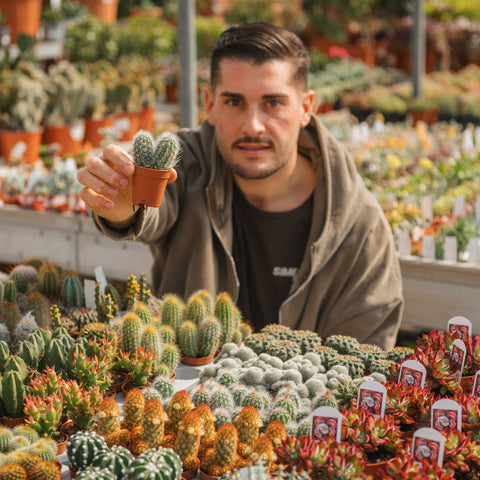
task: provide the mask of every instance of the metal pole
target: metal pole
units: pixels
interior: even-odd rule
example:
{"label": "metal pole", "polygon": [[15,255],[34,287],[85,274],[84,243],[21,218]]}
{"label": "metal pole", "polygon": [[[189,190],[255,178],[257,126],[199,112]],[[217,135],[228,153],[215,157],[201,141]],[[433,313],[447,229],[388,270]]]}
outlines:
{"label": "metal pole", "polygon": [[197,126],[198,122],[197,63],[196,35],[195,24],[195,0],[178,0],[178,31],[180,66],[180,80],[179,87],[180,109],[180,127],[193,128]]}
{"label": "metal pole", "polygon": [[413,93],[415,98],[422,97],[423,95],[423,81],[425,73],[426,51],[426,25],[425,0],[415,0],[414,25],[412,39],[412,62],[413,84]]}

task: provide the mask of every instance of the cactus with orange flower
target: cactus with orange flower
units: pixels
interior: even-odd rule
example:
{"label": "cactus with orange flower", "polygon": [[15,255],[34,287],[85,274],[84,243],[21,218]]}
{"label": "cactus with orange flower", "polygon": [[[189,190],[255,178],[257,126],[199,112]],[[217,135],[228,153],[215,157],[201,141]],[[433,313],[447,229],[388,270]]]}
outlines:
{"label": "cactus with orange flower", "polygon": [[176,435],[178,429],[178,425],[180,421],[184,414],[191,410],[193,410],[194,406],[191,400],[190,396],[186,390],[180,390],[173,395],[169,402],[168,407],[168,417],[169,421],[167,427],[168,432]]}
{"label": "cactus with orange flower", "polygon": [[233,469],[236,463],[240,459],[237,453],[238,441],[238,432],[236,427],[230,423],[224,423],[217,431],[214,446],[212,449],[208,450],[205,457],[201,463],[201,469],[210,475],[216,475],[220,476]]}
{"label": "cactus with orange flower", "polygon": [[215,435],[215,418],[211,409],[207,404],[203,403],[197,405],[194,410],[199,416],[202,420],[203,424],[203,434],[201,438],[200,443],[199,456],[203,457],[208,449],[213,447],[214,443]]}
{"label": "cactus with orange flower", "polygon": [[[245,450],[244,446],[248,447],[252,446],[259,436],[259,432],[261,424],[261,420],[257,410],[253,405],[248,405],[243,407],[236,420],[236,424],[238,431],[239,450]],[[244,456],[244,452],[239,453]]]}
{"label": "cactus with orange flower", "polygon": [[99,434],[105,436],[118,431],[120,428],[120,418],[121,412],[119,407],[114,397],[108,397],[103,400],[100,406],[98,414],[98,426],[97,430]]}
{"label": "cactus with orange flower", "polygon": [[131,431],[125,428],[121,428],[116,431],[104,436],[107,445],[110,449],[113,445],[120,446],[127,448],[130,448],[131,438]]}
{"label": "cactus with orange flower", "polygon": [[143,411],[145,404],[145,398],[142,392],[138,388],[132,389],[126,394],[124,404],[124,421],[123,426],[131,431],[134,427],[142,425]]}
{"label": "cactus with orange flower", "polygon": [[283,442],[287,439],[287,433],[285,425],[281,420],[274,420],[268,424],[264,432],[265,436],[271,439],[273,445],[275,448],[281,446]]}
{"label": "cactus with orange flower", "polygon": [[143,436],[151,448],[159,447],[163,444],[164,436],[165,424],[168,419],[168,417],[162,405],[161,401],[155,398],[153,398],[146,402],[143,411],[142,428],[143,426]]}
{"label": "cactus with orange flower", "polygon": [[273,471],[275,467],[275,462],[276,456],[274,451],[274,447],[272,441],[267,436],[263,435],[255,440],[251,447],[250,459],[253,463],[257,463],[261,462],[267,467],[268,471]]}
{"label": "cactus with orange flower", "polygon": [[192,410],[184,414],[178,425],[178,427],[174,450],[179,455],[182,462],[183,470],[193,470],[198,469],[200,462],[199,457],[198,459],[201,438],[203,433],[203,422],[199,415],[193,410]]}

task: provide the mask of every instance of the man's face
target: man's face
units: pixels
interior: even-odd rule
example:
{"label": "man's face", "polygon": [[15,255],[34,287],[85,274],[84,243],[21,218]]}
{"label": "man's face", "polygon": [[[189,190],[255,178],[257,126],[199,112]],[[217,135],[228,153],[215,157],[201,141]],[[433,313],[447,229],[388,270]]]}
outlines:
{"label": "man's face", "polygon": [[300,128],[308,124],[311,113],[314,95],[312,91],[304,92],[293,83],[293,66],[291,62],[275,60],[258,65],[245,61],[225,58],[221,60],[218,79],[214,93],[209,89],[205,92],[208,120],[216,129],[217,145],[225,163],[230,167],[235,175],[245,179],[261,179],[269,177],[287,165],[295,166],[297,151],[297,142]]}

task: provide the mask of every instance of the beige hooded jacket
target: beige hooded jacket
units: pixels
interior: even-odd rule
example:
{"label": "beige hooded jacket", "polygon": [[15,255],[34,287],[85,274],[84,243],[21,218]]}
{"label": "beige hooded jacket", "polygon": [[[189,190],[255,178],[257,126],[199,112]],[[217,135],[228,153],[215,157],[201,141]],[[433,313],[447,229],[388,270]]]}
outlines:
{"label": "beige hooded jacket", "polygon": [[[300,134],[298,150],[311,160],[317,173],[317,184],[314,196],[314,208],[310,236],[303,260],[288,297],[279,308],[279,322],[295,329],[307,329],[315,331],[323,337],[333,334],[351,335],[366,343],[375,343],[387,349],[394,346],[403,310],[402,281],[390,228],[377,201],[367,190],[349,153],[321,124],[316,116]],[[198,129],[179,131],[182,142],[182,159],[177,167],[178,177],[176,182],[169,184],[161,207],[140,210],[131,226],[121,232],[110,229],[98,216],[92,215],[99,230],[114,240],[139,240],[150,245],[154,260],[152,272],[154,294],[174,292],[185,298],[196,289],[205,288],[214,295],[220,291],[228,291],[236,300],[239,288],[234,261],[231,254],[232,238],[232,177],[216,149],[215,130],[206,121]]]}

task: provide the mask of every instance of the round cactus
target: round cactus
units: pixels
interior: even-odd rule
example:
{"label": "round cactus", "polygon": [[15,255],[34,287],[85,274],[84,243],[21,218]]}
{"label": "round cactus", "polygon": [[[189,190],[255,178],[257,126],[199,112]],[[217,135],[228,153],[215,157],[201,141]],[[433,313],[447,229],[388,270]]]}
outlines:
{"label": "round cactus", "polygon": [[292,341],[288,340],[275,340],[268,343],[264,346],[265,352],[271,355],[279,358],[284,361],[301,354],[301,347]]}
{"label": "round cactus", "polygon": [[173,381],[168,377],[162,375],[155,378],[152,383],[153,387],[160,393],[161,398],[165,399],[173,397],[174,392],[174,388]]}
{"label": "round cactus", "polygon": [[130,465],[133,462],[134,458],[131,452],[123,446],[115,445],[109,450],[102,450],[97,453],[91,463],[92,467],[97,467],[101,469],[106,469],[113,473],[117,480],[122,480],[126,478],[126,475]]}
{"label": "round cactus", "polygon": [[208,403],[210,407],[214,410],[219,408],[223,408],[230,411],[233,410],[234,405],[234,401],[233,396],[229,389],[226,387],[221,386],[211,393],[210,398]]}
{"label": "round cactus", "polygon": [[245,384],[254,386],[262,383],[265,373],[261,368],[257,367],[251,367],[246,371],[242,374],[241,374],[239,379]]}
{"label": "round cactus", "polygon": [[8,451],[8,446],[9,444],[11,439],[14,435],[11,429],[4,427],[0,425],[0,452],[4,453]]}
{"label": "round cactus", "polygon": [[16,426],[12,429],[12,433],[14,436],[17,435],[23,436],[27,438],[30,444],[36,441],[40,438],[38,432],[30,426],[21,424]]}
{"label": "round cactus", "polygon": [[18,292],[25,293],[31,283],[36,283],[38,280],[38,272],[33,266],[24,264],[19,264],[14,267],[11,271],[9,275],[9,279],[13,280],[15,283]]}
{"label": "round cactus", "polygon": [[100,435],[95,432],[82,431],[76,433],[67,440],[66,453],[73,471],[78,471],[86,468],[92,464],[93,460],[99,452],[107,449],[107,445],[104,439]]}
{"label": "round cactus", "polygon": [[350,355],[341,355],[339,354],[331,359],[329,366],[338,365],[336,364],[342,365],[348,368],[349,373],[352,378],[358,378],[363,376],[365,370],[365,366],[362,360],[356,356]]}
{"label": "round cactus", "polygon": [[182,464],[180,458],[172,449],[168,448],[159,447],[149,450],[142,454],[131,463],[126,476],[127,480],[180,480],[182,469]]}
{"label": "round cactus", "polygon": [[76,480],[116,480],[117,478],[114,472],[107,468],[89,467],[84,470],[80,471],[76,476]]}
{"label": "round cactus", "polygon": [[350,336],[344,335],[331,335],[325,340],[324,345],[335,349],[341,354],[347,354],[360,345],[359,341],[355,338]]}
{"label": "round cactus", "polygon": [[52,439],[48,437],[42,437],[24,449],[25,452],[34,454],[40,456],[43,460],[50,461],[55,461],[56,457],[57,450],[57,446],[56,442]]}
{"label": "round cactus", "polygon": [[0,480],[27,480],[27,474],[25,470],[21,465],[14,463],[7,463],[0,468]]}
{"label": "round cactus", "polygon": [[367,370],[369,370],[371,365],[372,361],[386,359],[386,352],[382,348],[377,345],[367,344],[361,344],[357,347],[353,348],[349,354],[359,357],[363,362]]}
{"label": "round cactus", "polygon": [[397,346],[387,352],[387,359],[393,361],[397,363],[401,363],[402,361],[407,359],[410,355],[414,353],[414,351],[412,348],[403,346]]}

